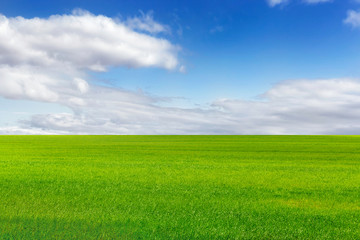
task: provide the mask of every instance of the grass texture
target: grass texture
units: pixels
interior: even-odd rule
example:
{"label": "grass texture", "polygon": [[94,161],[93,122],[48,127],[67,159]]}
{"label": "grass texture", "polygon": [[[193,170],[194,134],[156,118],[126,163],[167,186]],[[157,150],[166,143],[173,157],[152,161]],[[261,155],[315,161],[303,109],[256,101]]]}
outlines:
{"label": "grass texture", "polygon": [[360,137],[354,136],[0,136],[0,239],[360,239]]}

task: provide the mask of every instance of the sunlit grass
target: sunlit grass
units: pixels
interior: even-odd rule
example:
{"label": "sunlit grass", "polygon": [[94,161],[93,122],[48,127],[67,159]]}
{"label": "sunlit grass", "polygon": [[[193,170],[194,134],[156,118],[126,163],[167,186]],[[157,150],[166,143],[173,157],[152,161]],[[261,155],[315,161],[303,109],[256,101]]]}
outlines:
{"label": "sunlit grass", "polygon": [[0,239],[110,239],[254,239],[360,239],[360,137],[348,136],[0,136]]}

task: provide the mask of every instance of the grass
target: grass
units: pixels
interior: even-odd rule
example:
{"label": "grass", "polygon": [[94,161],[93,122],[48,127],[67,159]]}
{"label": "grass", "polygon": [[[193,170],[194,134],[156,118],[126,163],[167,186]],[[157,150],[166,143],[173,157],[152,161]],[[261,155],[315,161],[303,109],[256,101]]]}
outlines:
{"label": "grass", "polygon": [[0,239],[360,239],[360,137],[354,136],[0,136]]}

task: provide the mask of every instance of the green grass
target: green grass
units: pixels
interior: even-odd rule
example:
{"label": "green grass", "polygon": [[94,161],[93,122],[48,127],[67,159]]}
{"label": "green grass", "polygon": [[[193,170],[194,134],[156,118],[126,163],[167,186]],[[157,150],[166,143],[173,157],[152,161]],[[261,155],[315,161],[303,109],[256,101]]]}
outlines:
{"label": "green grass", "polygon": [[354,136],[0,136],[0,239],[360,239],[360,137]]}

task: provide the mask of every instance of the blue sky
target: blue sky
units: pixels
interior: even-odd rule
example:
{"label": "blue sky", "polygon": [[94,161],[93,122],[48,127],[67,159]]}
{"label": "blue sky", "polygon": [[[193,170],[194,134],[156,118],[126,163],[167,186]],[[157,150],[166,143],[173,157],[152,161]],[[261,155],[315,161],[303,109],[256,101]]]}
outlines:
{"label": "blue sky", "polygon": [[[13,0],[0,2],[3,25],[8,24],[9,29],[0,28],[0,54],[2,50],[0,77],[0,107],[0,133],[114,134],[337,134],[360,133],[357,121],[357,98],[360,94],[360,2],[353,0],[314,1],[308,0],[271,0],[145,1],[29,1]],[[94,41],[103,41],[101,46],[115,48],[127,39],[118,38],[119,32],[108,32],[100,26],[95,30],[80,32],[73,36],[72,21],[83,19],[84,29],[97,21],[102,15],[108,19],[107,23],[120,25],[139,35],[139,44],[134,47],[133,51],[143,48],[141,41],[149,41],[155,44],[146,51],[153,61],[135,58],[133,53],[121,52],[96,52],[82,62],[76,57],[87,51],[92,52]],[[62,41],[43,41],[52,35],[64,37],[71,36],[75,37],[63,46],[58,46]],[[86,90],[71,94],[73,80],[77,84],[87,84]],[[61,34],[57,32],[56,21],[51,20],[54,14],[62,19]],[[75,41],[89,42],[88,49],[83,46]],[[9,46],[9,42],[19,42],[19,47]],[[98,98],[98,106],[89,99]],[[43,25],[37,23],[36,18],[45,21]],[[166,41],[167,47],[162,48],[161,41]],[[22,76],[13,76],[18,70]],[[301,119],[308,110],[307,119]],[[73,42],[75,47],[65,47]],[[96,67],[84,66],[95,63]],[[108,90],[107,96],[101,94]],[[118,97],[108,99],[109,95]],[[16,20],[19,15],[22,20]]]}

